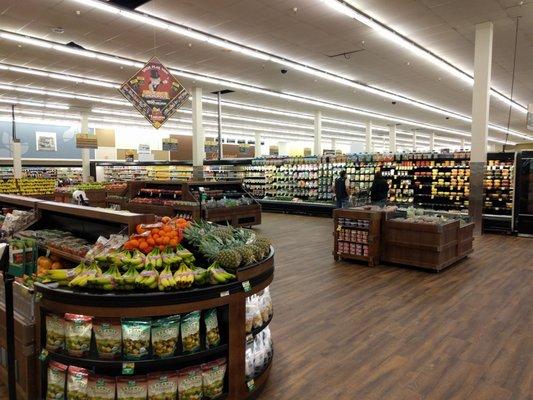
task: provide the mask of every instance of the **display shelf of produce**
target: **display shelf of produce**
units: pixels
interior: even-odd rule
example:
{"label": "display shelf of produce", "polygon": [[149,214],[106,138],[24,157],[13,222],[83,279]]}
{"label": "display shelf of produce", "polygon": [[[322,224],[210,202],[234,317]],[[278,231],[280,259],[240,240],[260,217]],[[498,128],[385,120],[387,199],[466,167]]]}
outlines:
{"label": "display shelf of produce", "polygon": [[251,334],[248,335],[251,335],[253,337],[255,337],[265,329],[268,327],[271,322],[273,318],[273,315],[271,315],[267,321],[262,324],[262,326],[257,328],[253,328]]}
{"label": "display shelf of produce", "polygon": [[56,256],[62,259],[78,264],[83,261],[84,258],[80,256],[61,250],[56,248],[44,245],[39,245],[39,248],[44,251]]}
{"label": "display shelf of produce", "polygon": [[[179,314],[218,307],[227,307],[228,313],[227,328],[227,345],[192,355],[175,356],[173,361],[157,359],[132,361],[152,371],[163,369],[176,363],[188,361],[203,362],[223,354],[227,357],[226,391],[228,400],[237,400],[250,399],[260,392],[268,378],[271,364],[255,379],[253,387],[249,389],[245,375],[245,350],[246,344],[245,321],[245,303],[247,297],[260,292],[272,283],[274,271],[274,251],[272,247],[269,256],[262,261],[249,266],[243,270],[250,285],[241,280],[229,284],[206,288],[171,292],[127,293],[109,293],[83,292],[36,283],[35,290],[40,293],[41,299],[38,304],[37,321],[37,336],[40,340],[39,346],[45,343],[46,335],[44,321],[44,316],[50,313],[62,314],[71,313],[107,318],[130,318],[155,317]],[[71,358],[61,354],[51,354],[47,356],[66,364],[82,365],[91,369],[100,364],[122,369],[122,362],[95,360],[90,357],[85,359]],[[40,393],[44,393],[46,385],[46,361],[38,365]]]}
{"label": "display shelf of produce", "polygon": [[134,363],[135,373],[146,373],[150,372],[154,369],[161,370],[171,370],[176,369],[209,359],[227,356],[228,348],[228,344],[222,344],[214,348],[203,350],[195,353],[183,354],[162,358],[148,358],[137,360],[130,360],[122,359],[110,360],[102,359],[92,356],[86,358],[74,357],[66,354],[50,352],[47,359],[62,363],[66,365],[73,365],[89,369],[95,369],[101,374],[103,370],[107,374],[117,375],[121,374],[124,363]]}

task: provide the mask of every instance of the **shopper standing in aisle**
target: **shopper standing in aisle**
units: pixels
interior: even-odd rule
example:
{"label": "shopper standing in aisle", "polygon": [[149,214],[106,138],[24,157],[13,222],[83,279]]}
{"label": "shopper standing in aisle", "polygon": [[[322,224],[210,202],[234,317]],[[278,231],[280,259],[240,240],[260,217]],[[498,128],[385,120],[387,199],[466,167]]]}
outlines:
{"label": "shopper standing in aisle", "polygon": [[341,170],[339,177],[335,179],[333,187],[334,192],[336,200],[336,208],[343,208],[347,207],[349,199],[349,194],[348,190],[349,186],[349,180],[346,175],[346,170]]}
{"label": "shopper standing in aisle", "polygon": [[388,197],[389,187],[387,180],[383,177],[380,171],[375,173],[373,182],[371,188],[371,202],[373,205],[377,205],[381,207],[384,207],[386,203]]}

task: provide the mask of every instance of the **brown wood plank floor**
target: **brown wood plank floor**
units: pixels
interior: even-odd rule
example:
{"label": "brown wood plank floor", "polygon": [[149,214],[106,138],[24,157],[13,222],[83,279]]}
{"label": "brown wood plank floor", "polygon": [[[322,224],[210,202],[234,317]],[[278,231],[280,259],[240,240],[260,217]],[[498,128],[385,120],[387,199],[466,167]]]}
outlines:
{"label": "brown wood plank floor", "polygon": [[524,400],[533,398],[533,323],[532,319],[533,279],[533,240],[495,235],[487,235],[475,240],[475,252],[466,260],[438,274],[387,266],[372,268],[356,263],[342,262],[334,263],[332,255],[332,223],[330,219],[263,213],[263,224],[257,229],[272,239],[276,250],[276,274],[272,289],[275,315],[271,325],[275,349],[274,362],[269,382],[259,400],[302,400],[306,399],[335,400],[444,400],[457,399]]}
{"label": "brown wood plank floor", "polygon": [[532,318],[533,280],[533,239],[488,235],[475,240],[475,252],[467,259],[438,274],[388,266],[369,267],[351,262],[334,262],[332,255],[332,223],[330,219],[265,213],[260,230],[273,240],[276,251],[276,273],[272,288],[275,315],[271,326],[275,350],[275,357],[270,379],[260,399],[269,400],[332,399],[353,400],[484,399],[513,400],[533,398],[533,327]]}

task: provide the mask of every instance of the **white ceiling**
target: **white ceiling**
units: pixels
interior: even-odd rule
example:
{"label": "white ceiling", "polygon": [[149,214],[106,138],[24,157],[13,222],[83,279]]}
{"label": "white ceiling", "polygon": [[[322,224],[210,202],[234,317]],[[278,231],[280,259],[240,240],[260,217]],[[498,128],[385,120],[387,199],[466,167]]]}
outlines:
{"label": "white ceiling", "polygon": [[[189,0],[154,0],[142,6],[139,10],[282,56],[351,77],[357,80],[420,99],[470,116],[472,88],[427,62],[399,49],[364,25],[332,10],[319,0]],[[380,97],[314,78],[297,71],[280,74],[280,65],[259,60],[159,30],[66,0],[0,0],[0,27],[5,30],[64,43],[73,41],[88,49],[145,61],[155,54],[168,66],[252,84],[274,90],[296,93],[387,114],[465,131],[469,130],[468,124],[404,104],[394,104]],[[356,6],[441,56],[470,72],[473,68],[474,24],[489,20],[494,22],[493,86],[509,95],[513,62],[515,17],[521,14],[515,88],[515,98],[524,104],[533,103],[533,4],[531,0],[522,6],[516,6],[519,0],[349,0]],[[16,65],[103,79],[119,83],[130,77],[136,69],[34,47],[0,39],[0,62]],[[121,99],[115,90],[60,81],[8,71],[0,71],[0,82],[90,94]],[[270,107],[312,113],[316,107],[241,91],[227,95],[228,99]],[[506,127],[509,107],[492,99],[490,121]],[[511,117],[511,128],[524,132],[525,115],[513,110]],[[367,119],[339,111],[325,110],[325,116],[362,121]],[[348,58],[327,56],[333,54],[361,49]],[[203,84],[204,93],[220,89],[217,85]],[[18,98],[44,100],[40,95],[19,95]],[[0,95],[11,98],[16,97],[12,92],[0,90]],[[191,79],[181,79],[188,89],[195,84]],[[53,27],[63,27],[64,34],[53,33]],[[265,116],[249,111],[241,111],[242,115]],[[69,101],[73,105],[88,106],[87,102]],[[504,138],[503,134],[491,132],[493,137]]]}

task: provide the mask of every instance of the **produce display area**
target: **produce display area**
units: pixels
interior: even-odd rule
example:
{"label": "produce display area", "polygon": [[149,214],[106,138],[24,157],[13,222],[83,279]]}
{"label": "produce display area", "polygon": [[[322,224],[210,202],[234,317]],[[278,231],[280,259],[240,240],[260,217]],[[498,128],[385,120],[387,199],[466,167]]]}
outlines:
{"label": "produce display area", "polygon": [[[273,278],[274,253],[269,241],[249,230],[199,221],[193,223],[184,219],[165,217],[157,221],[151,216],[63,204],[3,194],[0,199],[3,209],[14,214],[39,212],[39,218],[32,223],[14,235],[13,241],[33,240],[36,246],[31,258],[38,263],[15,283],[26,293],[32,308],[30,323],[39,332],[28,356],[28,373],[19,376],[20,398],[108,398],[112,399],[151,398],[211,399],[223,397],[229,399],[245,399],[256,395],[268,377],[273,349],[269,324],[274,313],[268,287]],[[54,261],[62,252],[70,256]],[[41,377],[36,388],[34,375]],[[34,301],[34,292],[39,295],[39,302]],[[21,253],[25,266],[27,253]],[[48,253],[37,258],[37,251]],[[12,217],[6,217],[8,227]],[[18,302],[15,308],[24,308]]]}
{"label": "produce display area", "polygon": [[468,221],[468,217],[457,214],[437,212],[411,208],[406,213],[385,209],[381,210],[375,207],[362,207],[350,209],[338,209],[334,211],[334,259],[354,259],[368,262],[370,266],[376,265],[379,258],[383,262],[437,271],[444,269],[469,255],[473,250],[473,223]]}
{"label": "produce display area", "polygon": [[[74,184],[82,182],[82,167],[66,166],[22,166],[22,178],[28,178],[51,179],[58,181],[60,185],[67,184]],[[12,166],[0,166],[0,180],[6,180],[14,178]]]}

